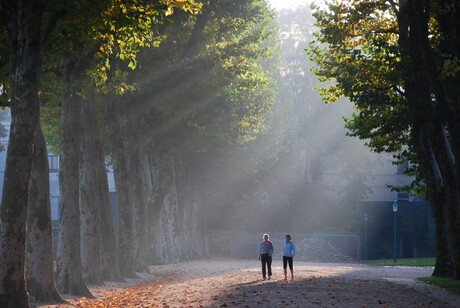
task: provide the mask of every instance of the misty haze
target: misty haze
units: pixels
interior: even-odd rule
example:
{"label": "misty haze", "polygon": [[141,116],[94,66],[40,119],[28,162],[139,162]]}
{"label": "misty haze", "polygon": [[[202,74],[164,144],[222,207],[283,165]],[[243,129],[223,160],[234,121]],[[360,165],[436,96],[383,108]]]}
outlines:
{"label": "misty haze", "polygon": [[404,2],[333,0],[329,1],[233,0],[104,0],[98,1],[0,0],[0,279],[0,307],[254,307],[460,307],[460,143],[459,56],[460,5],[455,1]]}

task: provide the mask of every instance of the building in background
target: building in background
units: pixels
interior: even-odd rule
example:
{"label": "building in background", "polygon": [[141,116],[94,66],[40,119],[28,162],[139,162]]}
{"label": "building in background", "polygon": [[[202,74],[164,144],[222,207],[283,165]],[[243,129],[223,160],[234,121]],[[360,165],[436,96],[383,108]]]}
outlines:
{"label": "building in background", "polygon": [[[387,258],[392,258],[394,251],[394,215],[396,215],[396,230],[397,258],[430,257],[435,255],[435,227],[430,205],[425,199],[413,196],[407,193],[392,190],[391,187],[398,188],[411,184],[414,178],[404,173],[409,167],[409,161],[399,165],[393,165],[394,158],[392,154],[386,154],[367,153],[358,159],[355,170],[349,167],[349,161],[345,162],[340,156],[334,153],[323,158],[328,163],[322,163],[321,180],[324,184],[339,191],[346,188],[352,184],[356,187],[356,204],[350,207],[350,211],[354,211],[355,221],[357,227],[355,232],[361,236],[362,258],[374,259]],[[396,202],[398,205],[396,214],[394,214],[392,205]]]}

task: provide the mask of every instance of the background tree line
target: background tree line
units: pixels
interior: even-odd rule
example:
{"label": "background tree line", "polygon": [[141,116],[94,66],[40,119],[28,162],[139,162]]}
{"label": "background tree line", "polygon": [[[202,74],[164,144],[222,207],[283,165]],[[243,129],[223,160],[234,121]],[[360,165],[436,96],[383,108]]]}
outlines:
{"label": "background tree line", "polygon": [[329,84],[320,90],[325,102],[332,102],[344,95],[354,103],[356,111],[346,122],[351,135],[365,140],[375,152],[400,152],[395,157],[397,164],[409,159],[412,164],[409,173],[415,175],[417,179],[412,185],[402,188],[415,194],[425,194],[431,203],[436,225],[436,265],[433,275],[460,279],[459,202],[459,114],[460,102],[458,98],[459,76],[458,62],[460,25],[460,6],[458,1],[334,1],[328,1],[326,7],[315,7],[316,28],[315,39],[309,50],[311,59],[317,63],[315,71],[320,80]]}
{"label": "background tree line", "polygon": [[[61,294],[91,296],[86,284],[101,284],[105,280],[120,280],[124,277],[134,277],[136,271],[147,271],[149,265],[190,259],[207,255],[206,229],[209,222],[206,217],[211,205],[203,200],[202,184],[211,181],[205,166],[218,163],[211,153],[226,153],[246,144],[266,129],[266,122],[274,97],[274,64],[276,60],[276,25],[265,1],[128,1],[120,0],[91,2],[22,0],[0,2],[1,20],[1,96],[3,104],[11,109],[11,123],[1,213],[0,306],[5,307],[28,307],[28,294],[32,301],[62,302]],[[60,157],[60,232],[55,272],[52,253],[47,156],[46,144]],[[113,167],[117,192],[118,218],[116,235],[109,202],[106,164],[108,160]]]}

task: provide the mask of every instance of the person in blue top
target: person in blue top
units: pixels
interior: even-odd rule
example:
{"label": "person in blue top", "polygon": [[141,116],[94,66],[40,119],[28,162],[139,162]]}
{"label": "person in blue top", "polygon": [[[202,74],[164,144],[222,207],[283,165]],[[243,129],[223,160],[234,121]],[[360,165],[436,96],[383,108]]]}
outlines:
{"label": "person in blue top", "polygon": [[296,252],[294,243],[292,242],[291,241],[291,237],[288,233],[285,237],[286,241],[283,245],[283,265],[285,280],[287,280],[287,266],[289,263],[289,266],[291,274],[291,280],[295,279],[294,278],[293,269],[293,256],[294,258]]}
{"label": "person in blue top", "polygon": [[268,269],[268,279],[270,279],[272,275],[271,262],[272,264],[272,256],[274,249],[271,241],[269,241],[269,236],[266,232],[263,236],[263,240],[260,245],[259,254],[259,259],[262,263],[262,270],[263,280],[266,280],[266,266]]}

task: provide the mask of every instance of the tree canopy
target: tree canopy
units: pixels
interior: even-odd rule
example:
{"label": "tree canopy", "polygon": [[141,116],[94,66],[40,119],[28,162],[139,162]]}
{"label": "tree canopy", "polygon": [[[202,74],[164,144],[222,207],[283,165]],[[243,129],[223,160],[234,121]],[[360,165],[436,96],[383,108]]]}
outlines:
{"label": "tree canopy", "polygon": [[[314,7],[318,30],[309,51],[311,59],[319,65],[314,71],[321,80],[329,84],[319,91],[326,102],[336,101],[340,96],[346,96],[354,103],[356,111],[346,123],[351,135],[364,139],[374,151],[396,152],[396,157],[400,162],[409,158],[414,165],[412,170],[427,188],[426,193],[433,206],[434,215],[437,220],[438,262],[435,271],[437,275],[458,277],[456,247],[458,243],[455,230],[458,223],[457,207],[458,173],[452,174],[455,163],[446,159],[447,152],[456,155],[457,99],[455,95],[456,88],[453,81],[458,76],[454,59],[457,52],[450,44],[457,40],[457,33],[454,29],[453,19],[459,11],[458,5],[448,1],[406,1],[398,3],[394,1],[339,1],[328,1],[326,8]],[[448,192],[454,195],[446,199],[441,195]],[[451,251],[446,253],[442,247],[451,246]],[[447,215],[447,221],[440,215]],[[449,239],[447,244],[444,235]]]}

